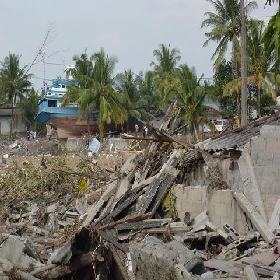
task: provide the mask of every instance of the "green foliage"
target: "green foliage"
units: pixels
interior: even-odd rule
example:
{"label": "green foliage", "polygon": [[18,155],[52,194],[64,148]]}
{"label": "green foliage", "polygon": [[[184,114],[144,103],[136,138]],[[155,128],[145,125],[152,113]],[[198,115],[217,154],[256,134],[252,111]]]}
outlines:
{"label": "green foliage", "polygon": [[153,66],[154,70],[154,74],[156,89],[156,94],[158,94],[161,101],[162,106],[172,103],[176,98],[175,94],[178,89],[177,68],[177,64],[181,58],[179,50],[175,48],[170,50],[170,46],[166,46],[161,44],[158,50],[154,50],[153,54],[156,59],[156,61],[151,62],[150,66]]}
{"label": "green foliage", "polygon": [[[232,59],[233,75],[238,76],[236,72],[238,68],[238,64],[240,63],[240,52],[239,39],[241,22],[240,17],[240,4],[239,0],[206,0],[211,3],[215,10],[215,12],[205,12],[206,19],[202,23],[201,28],[210,28],[212,29],[204,34],[207,38],[203,46],[208,46],[210,42],[214,42],[218,45],[211,59],[215,59],[214,65],[216,69],[221,63],[224,58],[228,48],[228,45],[231,44],[232,52]],[[247,15],[251,11],[257,7],[257,3],[254,1],[250,1],[246,6]]]}
{"label": "green foliage", "polygon": [[262,106],[262,102],[261,95],[264,90],[270,93],[271,97],[275,100],[275,92],[270,84],[267,80],[267,74],[268,74],[272,59],[271,52],[267,52],[265,49],[265,46],[262,39],[263,37],[264,25],[263,21],[252,20],[248,22],[247,48],[248,58],[248,83],[256,86],[257,90],[258,110],[258,115],[261,116],[262,112],[261,108]]}
{"label": "green foliage", "polygon": [[10,54],[0,63],[2,67],[0,71],[0,79],[2,91],[6,96],[7,100],[9,101],[11,106],[15,105],[18,97],[21,98],[23,95],[24,88],[25,89],[31,85],[30,79],[32,75],[25,73],[26,66],[22,68],[20,66],[20,55]]}
{"label": "green foliage", "polygon": [[[262,103],[261,110],[261,115],[267,115],[269,113],[274,113],[273,110],[271,112],[263,108],[268,107],[276,105],[276,102],[269,93],[266,92],[261,95],[261,105]],[[257,108],[258,104],[258,101],[257,96],[255,96],[250,100],[249,101],[249,105],[254,108]]]}
{"label": "green foliage", "polygon": [[14,113],[14,108],[17,102],[24,96],[24,92],[31,84],[30,79],[32,75],[26,73],[26,66],[22,68],[20,66],[20,55],[10,54],[0,63],[2,67],[0,71],[0,85],[1,89],[0,91],[4,96],[4,98],[8,101],[8,105],[12,107],[12,119],[10,123],[10,139],[12,136],[13,129]]}
{"label": "green foliage", "polygon": [[264,44],[264,49],[267,56],[271,54],[273,58],[273,62],[274,66],[273,67],[275,72],[280,73],[280,59],[279,55],[280,51],[280,44],[279,40],[280,32],[280,11],[278,11],[269,21],[269,22],[263,34],[262,40]]}
{"label": "green foliage", "polygon": [[38,103],[40,99],[40,98],[37,92],[36,92],[33,87],[30,92],[26,93],[28,94],[22,98],[18,104],[19,107],[27,124],[27,126],[30,126],[34,124],[35,117],[38,109]]}
{"label": "green foliage", "polygon": [[207,106],[204,105],[206,94],[205,88],[200,85],[201,79],[202,78],[198,79],[194,68],[189,68],[185,63],[179,67],[178,75],[181,86],[177,93],[177,105],[179,109],[179,114],[177,122],[178,126],[185,122],[185,131],[193,134],[196,140],[198,140],[198,132],[199,124],[204,124],[210,122],[206,116],[206,112]]}
{"label": "green foliage", "polygon": [[79,56],[75,55],[73,58],[73,59],[75,63],[75,72],[73,73],[79,84],[82,89],[85,89],[90,87],[92,83],[93,72],[93,68],[92,57],[89,58],[85,50],[85,53],[84,53]]}
{"label": "green foliage", "polygon": [[[121,93],[122,100],[121,102],[127,113],[129,119],[127,120],[142,118],[143,116],[146,120],[150,120],[153,116],[145,110],[145,106],[147,105],[147,101],[141,93],[142,85],[142,81],[140,76],[135,76],[131,69],[121,73],[117,74],[114,80],[116,90]],[[129,131],[129,122],[127,122],[127,131]]]}

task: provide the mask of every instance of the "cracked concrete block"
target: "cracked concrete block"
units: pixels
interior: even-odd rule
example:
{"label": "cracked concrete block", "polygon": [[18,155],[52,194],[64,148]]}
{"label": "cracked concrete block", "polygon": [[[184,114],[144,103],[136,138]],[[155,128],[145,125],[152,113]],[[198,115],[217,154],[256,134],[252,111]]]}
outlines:
{"label": "cracked concrete block", "polygon": [[43,266],[43,264],[34,258],[35,254],[29,246],[27,240],[19,237],[17,236],[9,236],[0,246],[0,254],[1,258],[8,260],[10,262],[17,268],[27,270],[25,269],[36,268]]}
{"label": "cracked concrete block", "polygon": [[177,241],[173,241],[167,244],[162,242],[158,239],[152,236],[145,239],[145,240],[139,243],[132,243],[130,246],[130,251],[132,263],[132,268],[135,275],[136,279],[147,280],[153,279],[154,280],[161,280],[194,279],[192,275],[189,271],[198,275],[200,275],[206,271],[202,260],[199,258],[190,250]]}

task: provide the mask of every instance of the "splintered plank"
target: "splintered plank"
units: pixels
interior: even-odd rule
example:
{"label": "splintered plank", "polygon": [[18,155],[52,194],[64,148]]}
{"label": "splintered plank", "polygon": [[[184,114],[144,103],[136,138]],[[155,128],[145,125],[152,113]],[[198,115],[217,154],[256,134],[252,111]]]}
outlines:
{"label": "splintered plank", "polygon": [[126,223],[118,225],[114,228],[117,230],[136,230],[150,228],[155,228],[163,226],[171,222],[173,220],[171,219],[148,219],[150,220],[145,220],[137,222],[131,223]]}
{"label": "splintered plank", "polygon": [[117,225],[124,223],[131,222],[135,222],[140,221],[142,220],[151,218],[153,214],[149,212],[149,213],[137,215],[138,214],[134,215],[128,216],[122,219],[109,223],[98,228],[100,230],[110,229],[115,227]]}
{"label": "splintered plank", "polygon": [[145,213],[149,206],[152,200],[161,184],[167,176],[167,174],[161,174],[155,181],[146,188],[144,195],[140,198],[138,203],[136,205],[136,214],[140,214]]}
{"label": "splintered plank", "polygon": [[125,253],[129,252],[128,251],[128,247],[124,244],[119,243],[117,239],[114,236],[111,231],[107,230],[104,231],[100,233],[102,237],[103,238],[105,239]]}
{"label": "splintered plank", "polygon": [[155,213],[157,209],[173,184],[176,178],[177,177],[174,177],[169,174],[162,183],[160,187],[159,187],[155,196],[152,203],[151,204],[152,208],[151,212],[154,213]]}
{"label": "splintered plank", "polygon": [[117,204],[112,212],[102,221],[102,225],[109,223],[115,220],[115,219],[122,211],[126,209],[140,196],[144,193],[144,189],[140,189],[136,190],[130,190],[125,193],[125,194]]}

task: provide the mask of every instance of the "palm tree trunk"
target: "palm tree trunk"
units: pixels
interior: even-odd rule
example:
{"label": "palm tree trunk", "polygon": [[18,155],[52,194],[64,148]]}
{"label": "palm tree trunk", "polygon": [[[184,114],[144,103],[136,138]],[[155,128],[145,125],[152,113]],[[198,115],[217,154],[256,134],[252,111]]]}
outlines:
{"label": "palm tree trunk", "polygon": [[247,37],[246,30],[246,18],[245,11],[244,0],[241,0],[240,3],[241,26],[241,32],[240,36],[241,46],[241,94],[241,126],[243,126],[247,125],[247,64],[246,43],[246,35]]}
{"label": "palm tree trunk", "polygon": [[90,132],[89,125],[90,120],[90,116],[88,114],[87,121],[87,132],[89,133]]}
{"label": "palm tree trunk", "polygon": [[[238,66],[237,57],[236,59],[237,51],[234,42],[232,44],[232,71],[233,79],[237,79],[238,77]],[[241,114],[241,107],[240,96],[240,92],[236,92],[236,97],[237,111],[237,115],[239,120],[239,124],[240,126]]]}
{"label": "palm tree trunk", "polygon": [[259,83],[258,82],[257,91],[258,106],[257,110],[258,114],[258,117],[261,117],[261,88]]}

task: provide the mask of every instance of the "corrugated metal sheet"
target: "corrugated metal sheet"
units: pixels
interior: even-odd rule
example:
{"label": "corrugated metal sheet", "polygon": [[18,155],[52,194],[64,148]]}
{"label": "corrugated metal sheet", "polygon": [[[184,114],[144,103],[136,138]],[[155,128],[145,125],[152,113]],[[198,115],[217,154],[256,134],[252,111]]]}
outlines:
{"label": "corrugated metal sheet", "polygon": [[183,158],[183,162],[185,165],[189,163],[197,162],[198,161],[202,161],[203,159],[201,151],[197,149],[193,149],[195,150],[189,150],[185,153]]}
{"label": "corrugated metal sheet", "polygon": [[210,139],[198,144],[197,146],[207,151],[212,151],[227,150],[231,149],[242,150],[247,142],[248,143],[251,138],[260,134],[260,130],[263,125],[280,125],[280,121],[279,114],[271,116],[262,118],[258,120],[253,122],[242,128],[237,129],[228,131],[223,134],[221,134],[214,138]]}

